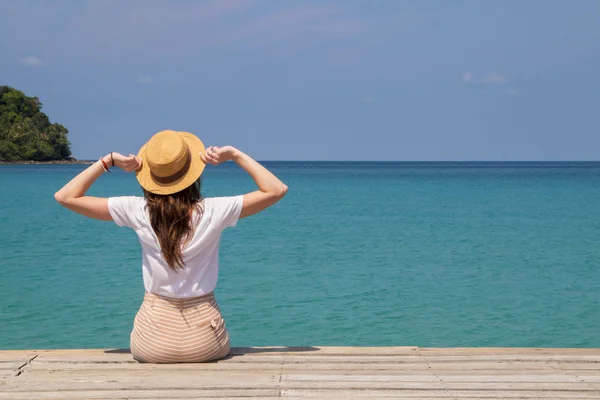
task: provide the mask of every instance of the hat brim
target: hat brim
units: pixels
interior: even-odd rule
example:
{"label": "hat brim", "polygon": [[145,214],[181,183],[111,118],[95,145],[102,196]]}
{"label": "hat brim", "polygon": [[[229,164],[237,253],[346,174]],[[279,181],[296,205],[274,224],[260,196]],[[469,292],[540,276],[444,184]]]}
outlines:
{"label": "hat brim", "polygon": [[145,154],[147,143],[142,147],[138,153],[138,157],[142,158],[142,165],[140,169],[136,170],[136,177],[141,186],[149,192],[161,195],[167,195],[176,193],[188,187],[198,180],[204,170],[206,165],[202,161],[199,154],[205,152],[205,147],[201,140],[196,136],[190,133],[184,132],[178,132],[189,147],[191,159],[190,165],[187,173],[180,178],[167,184],[158,182],[153,179],[150,169],[145,161]]}

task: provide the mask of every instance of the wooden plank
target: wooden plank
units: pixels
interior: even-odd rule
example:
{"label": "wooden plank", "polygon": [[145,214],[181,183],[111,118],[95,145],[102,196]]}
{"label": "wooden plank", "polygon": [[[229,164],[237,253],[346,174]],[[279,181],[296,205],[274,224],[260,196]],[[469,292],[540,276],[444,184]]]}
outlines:
{"label": "wooden plank", "polygon": [[[399,358],[395,356],[355,356],[351,357],[329,356],[312,357],[306,356],[271,356],[267,357],[255,356],[247,356],[245,357],[235,357],[212,363],[210,365],[247,363],[252,364],[310,364],[314,365],[323,364],[370,364],[383,364],[410,365],[416,368],[434,366],[442,368],[446,364],[450,369],[454,365],[462,364],[466,368],[480,368],[491,363],[495,364],[506,363],[514,367],[537,364],[542,367],[549,364],[558,365],[562,368],[581,369],[600,369],[600,360],[562,359],[538,357],[534,358],[506,358],[502,359],[483,357],[472,358],[466,357],[457,359],[453,358],[434,359],[418,357],[414,358],[410,357]],[[36,364],[46,363],[77,364],[125,364],[140,365],[135,360],[121,360],[110,357],[97,357],[69,356],[57,357],[40,355],[35,360]]]}
{"label": "wooden plank", "polygon": [[473,383],[478,382],[499,382],[510,383],[515,382],[534,383],[538,382],[543,383],[580,383],[583,381],[578,377],[566,374],[520,375],[503,375],[499,376],[479,375],[430,375],[426,374],[412,375],[375,375],[363,373],[364,374],[347,374],[343,375],[325,374],[313,375],[315,374],[287,374],[281,376],[281,381],[301,381],[326,382],[333,381],[356,382],[469,382]]}
{"label": "wooden plank", "polygon": [[[527,396],[509,397],[498,397],[494,396],[476,397],[456,397],[452,395],[444,395],[446,391],[436,392],[439,394],[433,394],[430,392],[407,393],[407,391],[402,391],[397,394],[386,397],[378,396],[360,396],[354,395],[343,397],[334,395],[322,396],[308,396],[302,397],[282,395],[281,399],[292,400],[297,400],[311,398],[325,398],[328,400],[356,400],[368,398],[370,400],[388,400],[391,398],[398,398],[404,400],[436,400],[440,399],[449,400],[462,400],[466,399],[471,400],[493,400],[510,398],[514,398],[530,400],[541,400],[556,399],[561,397],[540,397],[536,396],[532,397]],[[600,400],[600,397],[587,395],[583,397],[578,396],[574,397],[568,397],[569,400],[584,400],[593,399]],[[238,397],[236,400],[240,400]]]}
{"label": "wooden plank", "polygon": [[596,393],[600,395],[599,388],[595,388],[591,384],[579,382],[575,383],[569,382],[438,382],[434,381],[422,382],[387,381],[385,382],[361,381],[360,383],[349,381],[282,381],[279,386],[283,389],[383,389],[440,390],[501,390],[524,391],[539,391],[558,390]]}
{"label": "wooden plank", "polygon": [[16,371],[27,363],[27,361],[18,361],[16,362],[5,362],[0,364],[0,373],[4,372],[5,371]]}
{"label": "wooden plank", "polygon": [[331,364],[323,363],[221,363],[185,364],[135,364],[113,363],[40,363],[34,362],[26,368],[29,372],[40,371],[80,371],[91,370],[100,372],[106,370],[118,370],[125,374],[129,371],[146,370],[158,372],[165,371],[193,370],[202,373],[209,371],[255,371],[259,370],[265,372],[270,371],[291,373],[296,372],[318,371],[320,373],[349,373],[357,371],[368,371],[372,373],[405,374],[420,374],[426,371],[438,373],[469,374],[477,373],[482,374],[536,374],[548,372],[581,373],[581,370],[572,371],[558,369],[558,363],[495,363],[487,362],[474,365],[467,363],[417,364],[371,363],[354,364],[350,363],[337,363]]}
{"label": "wooden plank", "polygon": [[574,376],[578,379],[583,382],[592,383],[600,383],[600,375],[578,375],[580,374]]}
{"label": "wooden plank", "polygon": [[[600,363],[600,355],[559,354],[555,355],[512,355],[463,355],[441,356],[423,356],[420,358],[430,362],[466,361],[477,361],[550,361],[573,362],[587,362]],[[410,359],[410,355],[404,358],[406,359]]]}
{"label": "wooden plank", "polygon": [[16,373],[12,371],[0,371],[0,387],[7,385],[10,380],[15,377]]}
{"label": "wooden plank", "polygon": [[0,388],[0,393],[13,393],[39,391],[59,391],[63,392],[74,391],[128,390],[133,389],[155,390],[226,389],[331,389],[378,389],[429,390],[478,390],[482,391],[497,390],[526,391],[561,391],[588,392],[600,395],[600,385],[596,385],[582,382],[573,383],[569,382],[444,382],[432,380],[428,381],[333,381],[280,381],[257,378],[246,380],[242,378],[224,376],[220,379],[214,376],[207,380],[189,378],[185,379],[174,377],[125,377],[119,380],[115,377],[77,378],[65,379],[64,375],[52,379],[24,380],[18,379]]}
{"label": "wooden plank", "polygon": [[0,399],[21,400],[39,399],[44,400],[102,400],[106,399],[115,400],[137,400],[176,399],[197,400],[211,398],[238,400],[272,400],[283,398],[290,400],[300,400],[308,397],[317,398],[326,398],[330,400],[354,400],[367,398],[371,400],[387,400],[391,398],[397,398],[405,400],[432,400],[436,399],[453,400],[474,400],[513,399],[543,400],[554,399],[584,400],[599,400],[600,396],[585,394],[580,395],[569,392],[559,392],[537,393],[533,395],[518,393],[495,392],[483,394],[479,397],[471,396],[470,393],[457,395],[453,392],[440,391],[436,392],[406,391],[375,391],[371,390],[362,392],[351,391],[313,390],[307,392],[294,390],[283,392],[281,397],[275,395],[271,396],[247,396],[247,391],[242,391],[231,397],[223,391],[204,391],[200,392],[196,390],[181,392],[165,391],[148,393],[136,391],[117,391],[46,393],[32,392],[15,394],[16,397],[3,396],[0,392]]}
{"label": "wooden plank", "polygon": [[[500,391],[456,391],[436,390],[430,391],[385,389],[381,390],[365,389],[354,390],[304,389],[283,389],[281,393],[281,398],[294,399],[303,399],[307,397],[347,400],[368,398],[372,400],[395,398],[419,400],[426,399],[486,400],[511,398],[526,399],[567,399],[571,400],[586,399],[600,400],[600,395],[568,391],[524,392]],[[260,389],[256,390],[246,389],[241,390],[219,389],[195,389],[193,390],[118,390],[51,392],[38,392],[0,393],[0,399],[13,400],[66,400],[109,399],[113,400],[124,399],[148,400],[161,399],[203,399],[207,398],[254,399],[272,399],[279,398],[277,389],[268,390]]]}
{"label": "wooden plank", "polygon": [[454,355],[600,355],[600,348],[529,348],[507,347],[494,348],[486,347],[480,348],[419,348],[419,353],[424,356],[437,355],[453,356]]}
{"label": "wooden plank", "polygon": [[242,362],[265,363],[273,362],[302,363],[400,363],[408,364],[429,363],[447,363],[468,362],[472,363],[487,362],[534,362],[545,363],[554,361],[564,363],[593,363],[600,364],[600,356],[506,356],[501,355],[497,356],[433,356],[429,357],[415,356],[322,356],[318,357],[304,356],[272,356],[268,357],[252,356],[246,356],[242,358],[235,357],[230,359],[219,361],[224,363],[231,362]]}
{"label": "wooden plank", "polygon": [[500,365],[489,364],[482,368],[464,367],[455,364],[448,368],[435,368],[422,365],[417,367],[410,365],[378,364],[273,364],[248,364],[244,363],[219,365],[181,365],[169,367],[150,365],[72,364],[34,364],[25,368],[29,374],[37,371],[44,372],[94,371],[96,373],[107,373],[112,370],[122,374],[132,371],[148,371],[154,373],[174,371],[193,371],[204,374],[216,372],[221,373],[240,373],[258,371],[265,373],[273,373],[300,374],[304,373],[337,374],[369,373],[376,375],[416,375],[424,373],[442,375],[496,375],[500,376],[509,375],[537,375],[551,373],[561,373],[573,376],[577,376],[583,373],[590,375],[598,374],[593,370],[579,370],[575,371],[560,369],[550,364],[528,366]]}
{"label": "wooden plank", "polygon": [[0,363],[6,362],[25,361],[30,359],[35,356],[35,352],[31,350],[0,350]]}
{"label": "wooden plank", "polygon": [[451,372],[463,372],[470,375],[473,371],[497,371],[497,373],[529,373],[532,371],[552,371],[559,370],[560,363],[556,362],[533,362],[525,361],[521,362],[517,361],[503,361],[499,362],[484,361],[480,362],[456,362],[434,363],[427,363],[428,368],[436,373]]}
{"label": "wooden plank", "polygon": [[[510,398],[514,398],[530,400],[544,400],[562,398],[560,397],[540,397],[536,396],[532,397],[527,396],[527,397],[520,396],[516,397],[498,397],[494,396],[476,397],[456,397],[452,395],[433,395],[429,392],[419,393],[411,393],[401,392],[398,394],[386,397],[378,396],[358,396],[354,395],[342,397],[334,395],[327,395],[326,400],[356,400],[368,398],[370,400],[388,400],[391,398],[396,398],[404,400],[436,400],[440,399],[449,400],[462,400],[466,399],[471,400],[494,400]],[[290,396],[285,396],[280,397],[281,399],[292,400],[303,400],[309,398],[326,398],[323,396],[308,396],[302,397]],[[587,396],[583,397],[578,396],[574,397],[568,397],[569,400],[586,400],[591,399],[600,400],[600,397],[596,396]],[[235,398],[236,400],[240,400],[239,398]]]}
{"label": "wooden plank", "polygon": [[340,390],[322,389],[284,389],[281,393],[281,398],[304,398],[308,397],[321,398],[337,398],[341,399],[360,398],[400,398],[404,399],[408,398],[419,399],[454,399],[458,400],[471,399],[485,399],[489,400],[496,399],[565,399],[573,400],[578,399],[592,399],[596,400],[600,399],[600,394],[586,393],[582,393],[575,391],[521,391],[517,392],[497,390],[493,391],[483,391],[471,390],[467,391],[455,390],[441,390],[433,391],[384,389],[380,390],[366,389],[356,389],[352,390],[344,389]]}
{"label": "wooden plank", "polygon": [[454,375],[448,375],[436,374],[435,376],[444,382],[469,382],[473,383],[480,382],[491,382],[514,383],[576,383],[581,384],[583,379],[567,374],[543,374],[503,375]]}
{"label": "wooden plank", "polygon": [[31,375],[24,373],[11,383],[0,388],[0,392],[45,391],[94,390],[124,390],[136,388],[163,390],[180,388],[189,389],[241,389],[245,388],[266,389],[282,388],[287,389],[369,389],[454,390],[541,390],[562,390],[600,393],[600,383],[595,388],[593,383],[554,381],[496,381],[482,380],[462,381],[442,381],[433,376],[429,378],[415,376],[409,380],[379,380],[375,377],[357,382],[349,376],[345,378],[334,376],[332,380],[322,380],[314,376],[310,379],[292,380],[290,376],[279,382],[279,375],[247,374],[181,374],[181,372],[172,373],[150,374],[145,373],[113,374],[77,373],[72,372],[68,374],[60,373],[35,374]]}
{"label": "wooden plank", "polygon": [[59,352],[52,351],[48,352],[43,352],[37,353],[37,357],[35,359],[36,363],[43,362],[58,362],[81,363],[121,363],[140,364],[134,360],[130,354],[116,353],[116,354],[96,352],[89,353],[85,352],[80,353],[74,352]]}
{"label": "wooden plank", "polygon": [[572,363],[557,363],[558,367],[562,369],[566,369],[575,371],[578,370],[600,370],[600,363],[585,363],[574,362]]}
{"label": "wooden plank", "polygon": [[7,388],[0,387],[0,391],[11,390],[30,390],[36,388],[46,388],[50,390],[75,389],[126,389],[133,386],[139,386],[146,389],[155,388],[159,389],[172,388],[241,388],[245,387],[266,388],[276,387],[279,380],[279,374],[257,372],[253,373],[220,373],[200,374],[195,371],[162,371],[158,373],[151,371],[129,371],[126,375],[116,371],[104,371],[100,373],[95,371],[43,372],[31,372],[26,370]]}
{"label": "wooden plank", "polygon": [[[342,363],[357,362],[400,362],[405,363],[428,362],[422,357],[418,356],[376,355],[372,356],[368,355],[354,355],[350,356],[338,355],[320,355],[322,356],[288,354],[280,355],[270,354],[272,355],[252,354],[243,356],[233,356],[217,361],[217,363],[245,363],[249,362],[256,363],[261,363],[294,362],[298,363],[311,362],[315,363],[326,362],[338,362]],[[124,354],[109,354],[95,353],[87,354],[67,353],[63,354],[51,352],[39,353],[36,358],[36,363],[66,362],[73,363],[129,363],[138,364],[130,355]]]}
{"label": "wooden plank", "polygon": [[355,374],[341,375],[326,374],[320,375],[294,375],[286,374],[281,376],[281,381],[284,382],[304,381],[313,382],[392,382],[440,382],[441,380],[432,374],[406,375],[369,375],[363,374],[359,375]]}
{"label": "wooden plank", "polygon": [[80,390],[58,391],[44,391],[0,392],[0,399],[13,400],[85,400],[89,399],[100,400],[108,399],[112,400],[123,399],[195,399],[218,398],[242,398],[246,399],[251,398],[255,399],[262,398],[279,398],[279,389],[254,389],[250,388],[240,389],[202,389],[204,388],[176,390],[171,389],[167,390],[147,390],[141,389],[117,390]]}
{"label": "wooden plank", "polygon": [[[285,353],[274,352],[260,353],[245,353],[241,355],[232,354],[229,358],[218,362],[263,362],[268,363],[289,360],[296,362],[305,362],[309,360],[313,362],[351,362],[358,360],[365,362],[411,362],[415,363],[438,362],[458,362],[468,360],[473,362],[490,361],[555,361],[579,363],[591,362],[600,364],[600,355],[590,354],[569,354],[565,353],[555,354],[492,354],[480,352],[475,354],[451,355],[418,355],[412,350],[405,354],[387,354],[379,349],[370,354],[367,348],[361,349],[360,354],[344,353],[345,348],[329,348],[311,353],[307,352]],[[94,362],[101,363],[112,362],[137,363],[129,353],[109,353],[99,350],[68,351],[62,350],[36,351],[38,362]],[[421,349],[421,354],[425,353]]]}

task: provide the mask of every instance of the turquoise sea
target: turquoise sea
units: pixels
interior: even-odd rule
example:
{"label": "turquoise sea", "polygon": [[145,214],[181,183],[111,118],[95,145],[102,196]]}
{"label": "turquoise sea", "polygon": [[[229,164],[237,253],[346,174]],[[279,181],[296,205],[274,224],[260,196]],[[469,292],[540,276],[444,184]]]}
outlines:
{"label": "turquoise sea", "polygon": [[[216,291],[234,346],[293,345],[405,345],[447,347],[466,346],[600,347],[600,163],[398,163],[265,162],[290,188],[288,195],[277,205],[259,215],[240,221],[237,227],[226,231],[222,237],[220,281]],[[89,220],[60,208],[52,194],[85,166],[4,166],[0,166],[0,349],[128,347],[132,322],[143,295],[139,246],[134,232],[107,222]],[[204,196],[235,195],[254,188],[252,180],[233,164],[208,168],[203,179]],[[133,175],[118,171],[101,176],[90,193],[101,196],[142,194]]]}

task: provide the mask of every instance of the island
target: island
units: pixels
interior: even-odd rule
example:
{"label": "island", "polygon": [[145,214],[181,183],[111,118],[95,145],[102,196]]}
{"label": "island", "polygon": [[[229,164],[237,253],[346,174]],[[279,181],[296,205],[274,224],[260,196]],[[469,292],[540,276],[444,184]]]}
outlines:
{"label": "island", "polygon": [[8,86],[0,86],[0,162],[5,163],[38,162],[69,163],[78,161],[71,157],[70,143],[67,137],[68,131],[64,126],[58,123],[51,123],[47,115],[41,111],[42,105],[38,97],[27,97],[23,92]]}

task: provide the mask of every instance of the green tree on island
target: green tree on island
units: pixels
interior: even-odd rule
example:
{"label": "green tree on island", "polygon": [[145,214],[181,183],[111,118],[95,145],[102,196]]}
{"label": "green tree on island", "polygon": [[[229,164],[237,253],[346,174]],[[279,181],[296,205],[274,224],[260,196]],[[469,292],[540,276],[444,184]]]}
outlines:
{"label": "green tree on island", "polygon": [[0,86],[0,161],[43,161],[66,160],[71,159],[70,143],[67,137],[68,131],[63,125],[57,123],[51,124],[47,115],[41,112],[42,104],[37,97],[28,97],[22,92],[8,86]]}

